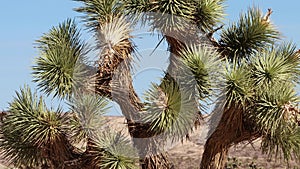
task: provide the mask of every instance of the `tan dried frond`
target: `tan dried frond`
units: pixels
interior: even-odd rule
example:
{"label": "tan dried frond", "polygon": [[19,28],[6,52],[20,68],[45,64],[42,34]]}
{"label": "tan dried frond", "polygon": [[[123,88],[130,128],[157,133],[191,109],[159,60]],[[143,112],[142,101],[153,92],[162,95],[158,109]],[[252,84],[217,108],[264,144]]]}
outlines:
{"label": "tan dried frond", "polygon": [[169,100],[167,95],[169,95],[163,91],[161,87],[159,87],[157,88],[158,92],[158,96],[157,100],[154,101],[154,103],[156,106],[164,111],[168,108],[168,100]]}
{"label": "tan dried frond", "polygon": [[130,23],[125,19],[126,18],[122,16],[115,18],[111,19],[111,22],[106,23],[100,26],[98,34],[99,47],[103,50],[103,49],[107,49],[104,51],[108,53],[111,55],[108,56],[112,56],[111,54],[115,54],[119,57],[123,58],[124,59],[130,56],[130,52],[132,52],[132,44],[129,39],[133,37],[129,34],[132,32]]}
{"label": "tan dried frond", "polygon": [[133,46],[131,40],[129,39],[133,37],[130,35],[131,31],[129,22],[127,22],[125,18],[121,16],[121,17],[111,19],[111,22],[106,23],[100,26],[98,39],[99,43],[99,46],[101,50],[100,57],[98,61],[98,66],[99,72],[98,72],[100,76],[110,75],[114,73],[121,63],[126,65],[127,68],[130,69],[130,62],[132,58],[131,54],[133,51]]}
{"label": "tan dried frond", "polygon": [[297,122],[295,123],[300,123],[300,111],[297,106],[296,106],[290,102],[287,103],[282,106],[283,110],[283,117],[286,121]]}
{"label": "tan dried frond", "polygon": [[[120,72],[124,79],[131,79],[129,74],[123,72],[129,72],[131,68],[130,64],[132,60],[133,45],[130,39],[133,37],[129,34],[131,33],[130,23],[122,16],[118,17],[112,18],[109,21],[101,25],[100,26],[98,32],[98,47],[100,48],[100,52],[99,57],[97,61],[97,70],[87,81],[88,90],[97,93],[101,95],[110,95],[112,90],[112,86],[121,86],[114,84],[117,82],[116,77],[120,77]],[[122,83],[121,81],[117,84]]]}

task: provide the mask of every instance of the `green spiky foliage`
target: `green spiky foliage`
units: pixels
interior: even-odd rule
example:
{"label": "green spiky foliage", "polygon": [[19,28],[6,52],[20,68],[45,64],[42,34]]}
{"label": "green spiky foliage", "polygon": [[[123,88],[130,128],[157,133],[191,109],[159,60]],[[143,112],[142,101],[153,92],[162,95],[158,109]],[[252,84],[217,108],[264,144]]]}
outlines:
{"label": "green spiky foliage", "polygon": [[251,108],[250,112],[251,112],[250,116],[254,121],[256,126],[262,134],[262,151],[267,154],[271,157],[283,157],[287,161],[295,158],[299,160],[300,140],[298,121],[300,111],[297,107],[296,103],[299,103],[299,98],[296,94],[294,87],[291,83],[283,83],[275,85],[267,90],[262,91],[257,97],[255,104]]}
{"label": "green spiky foliage", "polygon": [[[218,97],[217,95],[216,101],[216,105],[215,109],[212,114],[212,116],[210,120],[211,126],[209,133],[210,135],[217,127],[221,128],[223,127],[227,129],[229,133],[228,137],[237,133],[237,135],[241,135],[243,128],[243,123],[244,113],[247,107],[252,104],[255,94],[254,87],[253,83],[251,79],[251,72],[248,68],[244,61],[239,67],[237,61],[235,61],[232,63],[226,61],[222,77],[224,78],[219,81],[220,93]],[[224,125],[223,123],[218,126],[219,121],[223,119],[220,118],[224,118]],[[224,140],[227,136],[222,136]],[[233,129],[234,133],[231,132]]]}
{"label": "green spiky foliage", "polygon": [[86,44],[80,40],[80,34],[78,30],[74,21],[69,19],[57,26],[58,27],[53,27],[50,31],[42,36],[37,42],[37,47],[40,52],[40,56],[35,59],[35,64],[32,69],[33,69],[33,75],[34,79],[33,81],[37,83],[39,88],[47,95],[53,94],[54,98],[55,97],[67,98],[71,96],[72,90],[75,86],[79,87],[83,77],[85,77],[87,72],[85,66],[84,66],[86,50]]}
{"label": "green spiky foliage", "polygon": [[75,9],[75,11],[79,12],[84,14],[83,19],[83,23],[84,21],[86,23],[86,27],[94,31],[97,31],[100,25],[104,23],[108,22],[112,19],[112,15],[114,17],[120,16],[122,13],[122,1],[116,0],[73,0],[75,1],[82,2],[84,6]]}
{"label": "green spiky foliage", "polygon": [[195,6],[196,10],[194,14],[194,20],[197,25],[201,30],[205,32],[212,31],[214,27],[221,23],[224,18],[224,10],[225,12],[224,0],[195,0]]}
{"label": "green spiky foliage", "polygon": [[20,166],[22,165],[34,168],[43,165],[47,165],[49,166],[63,164],[64,161],[72,157],[64,128],[68,121],[68,117],[59,110],[53,111],[47,109],[43,100],[42,97],[38,97],[36,93],[32,94],[31,90],[27,86],[15,94],[17,95],[10,104],[9,109],[9,114],[5,117],[5,121],[1,125],[1,139],[0,146],[1,144],[2,155],[10,161],[16,166]]}
{"label": "green spiky foliage", "polygon": [[138,168],[136,164],[137,160],[136,162],[137,153],[135,149],[132,145],[129,139],[121,132],[116,132],[112,131],[108,131],[100,132],[95,135],[91,144],[90,157],[93,165],[104,169],[134,169]]}
{"label": "green spiky foliage", "polygon": [[285,43],[278,46],[278,49],[276,49],[277,53],[277,55],[281,56],[281,57],[285,58],[286,62],[290,67],[290,73],[293,72],[293,77],[292,75],[291,80],[295,83],[299,83],[299,79],[300,63],[300,55],[299,50],[296,50],[296,45],[290,42],[289,43]]}
{"label": "green spiky foliage", "polygon": [[166,0],[162,0],[160,1],[154,1],[150,2],[149,11],[149,12],[153,12],[149,16],[152,22],[149,24],[151,25],[153,30],[157,30],[161,31],[165,33],[177,32],[179,30],[185,30],[189,28],[189,24],[191,21],[191,17],[193,9],[189,2],[187,1],[179,0],[181,1]]}
{"label": "green spiky foliage", "polygon": [[255,81],[255,85],[261,88],[271,87],[277,83],[294,83],[294,84],[298,83],[299,75],[299,65],[300,61],[299,60],[298,53],[296,53],[295,46],[288,44],[284,44],[274,48],[270,50],[266,50],[259,52],[256,56],[251,59],[252,73],[253,78]]}
{"label": "green spiky foliage", "polygon": [[129,16],[132,20],[136,20],[141,19],[143,23],[145,23],[147,18],[146,16],[149,9],[150,1],[151,0],[123,0],[124,3],[125,15]]}
{"label": "green spiky foliage", "polygon": [[252,99],[254,95],[254,92],[253,87],[254,87],[253,83],[251,79],[251,72],[247,66],[245,62],[240,66],[239,67],[237,61],[235,61],[231,64],[227,62],[227,67],[225,68],[224,75],[224,81],[221,85],[223,90],[223,94],[225,94],[220,97],[224,97],[226,98],[223,107],[227,109],[233,106],[234,107],[246,107],[247,103],[251,102]]}
{"label": "green spiky foliage", "polygon": [[[223,139],[227,137],[229,141],[233,135],[234,138],[234,134],[241,135],[243,128],[243,123],[244,113],[247,107],[252,104],[255,94],[254,86],[251,77],[251,72],[246,62],[242,62],[239,65],[237,61],[230,62],[226,59],[224,61],[225,63],[222,67],[221,77],[218,82],[218,86],[220,91],[216,97],[216,103],[213,111],[212,112],[210,120],[209,120],[211,127],[209,131],[209,135],[211,135],[216,131],[224,130],[228,130],[228,135],[220,136],[220,139],[217,144],[222,144],[224,143]],[[222,120],[223,124],[219,122]],[[234,131],[234,133],[231,132]]]}
{"label": "green spiky foliage", "polygon": [[275,137],[271,137],[273,136],[267,135],[263,136],[261,145],[262,149],[262,152],[266,154],[271,158],[278,158],[289,164],[290,160],[294,160],[298,161],[298,160],[300,156],[299,152],[300,150],[299,143],[300,145],[300,134],[299,127],[296,127],[284,126],[288,128],[283,128],[281,131],[279,128],[276,134],[279,136]]}
{"label": "green spiky foliage", "polygon": [[251,60],[250,68],[252,72],[251,78],[253,79],[255,86],[256,94],[255,103],[249,107],[249,114],[247,113],[248,118],[254,121],[255,125],[262,134],[262,151],[271,156],[275,155],[275,157],[282,156],[287,161],[293,158],[299,158],[299,131],[298,122],[299,110],[297,106],[299,102],[299,97],[297,96],[295,87],[298,82],[299,68],[299,58],[294,46],[291,44],[284,44],[279,46],[274,47],[270,50],[264,50],[257,54]]}
{"label": "green spiky foliage", "polygon": [[73,131],[72,140],[79,142],[84,139],[91,138],[98,132],[99,132],[103,124],[103,122],[102,115],[103,115],[108,111],[110,107],[108,107],[109,102],[106,98],[95,95],[89,94],[81,94],[73,97],[69,102],[69,104],[71,112],[75,113],[75,118],[71,119],[70,127],[72,128],[71,131]]}
{"label": "green spiky foliage", "polygon": [[[221,59],[220,55],[214,49],[207,46],[198,46],[194,45],[187,48],[180,52],[180,59],[184,66],[184,69],[188,69],[186,70],[180,70],[181,72],[190,71],[186,74],[184,74],[179,78],[182,79],[188,83],[183,85],[194,85],[190,83],[196,82],[199,95],[201,101],[202,100],[212,95],[213,89],[217,89],[217,83],[219,83],[221,79],[218,78],[221,76],[222,69],[221,71],[222,66]],[[193,79],[187,80],[188,77]]]}
{"label": "green spiky foliage", "polygon": [[[162,0],[158,1],[142,0],[125,0],[124,2],[126,11],[127,10],[130,15],[136,15],[139,19],[141,15],[146,18],[141,18],[145,21],[150,19],[150,24],[153,30],[158,30],[167,33],[171,33],[172,31],[189,30],[191,25],[192,24],[197,25],[201,30],[206,32],[210,31],[218,24],[219,24],[224,15],[224,9],[223,0],[190,0],[186,1],[182,0]],[[142,14],[146,12],[148,14]]]}
{"label": "green spiky foliage", "polygon": [[[95,75],[88,71],[85,65],[86,45],[81,41],[79,32],[74,21],[68,20],[43,35],[37,42],[37,47],[40,51],[40,56],[36,60],[33,70],[34,80],[44,93],[69,99],[71,108],[74,114],[69,115],[58,110],[54,112],[47,109],[42,100],[26,88],[20,92],[10,105],[9,113],[5,118],[1,127],[1,148],[5,157],[18,166],[23,165],[30,167],[50,166],[54,168],[68,162],[81,161],[78,163],[90,164],[92,168],[136,168],[135,163],[136,152],[130,145],[130,141],[122,134],[109,131],[99,132],[99,117],[106,111],[107,101],[103,98],[90,95],[75,95],[81,92],[95,92],[102,96],[119,96],[130,93],[129,101],[116,98],[128,121],[130,136],[140,138],[158,136],[139,145],[138,139],[133,139],[134,145],[143,149],[139,149],[139,158],[151,152],[141,152],[150,150],[154,144],[159,145],[156,138],[167,138],[177,141],[190,133],[201,109],[198,101],[211,96],[216,86],[222,88],[216,104],[221,107],[219,113],[220,125],[216,126],[216,133],[212,133],[207,152],[203,157],[209,159],[209,164],[222,159],[218,154],[226,154],[226,149],[234,144],[262,136],[262,151],[268,154],[282,154],[287,161],[293,157],[299,158],[300,147],[298,98],[295,93],[295,87],[299,80],[299,55],[292,44],[274,46],[275,41],[279,38],[279,33],[269,21],[269,14],[265,18],[257,8],[250,8],[246,14],[241,14],[240,19],[223,31],[218,42],[213,39],[214,28],[220,24],[224,16],[224,0],[74,0],[84,5],[74,10],[83,14],[83,21],[88,29],[97,35],[98,44],[96,47],[101,49],[100,56],[96,62]],[[130,40],[132,31],[127,16],[143,17],[142,23],[147,23],[152,31],[158,31],[165,37],[169,45],[171,53],[170,73],[166,74],[160,85],[153,84],[145,96],[146,103],[142,104],[135,93],[131,84],[130,65],[134,48]],[[158,155],[154,154],[139,160],[144,167],[170,166],[163,153]],[[73,159],[73,146],[68,142],[79,143],[82,139],[86,142],[85,150]],[[131,113],[139,112],[145,123],[137,123]],[[213,43],[214,49],[203,45],[203,36],[208,41]],[[211,77],[217,76],[221,67],[225,67],[221,79]],[[74,86],[88,88],[74,92]],[[89,77],[83,85],[81,77]],[[225,56],[222,61],[219,55]],[[179,58],[171,58],[178,54]]]}
{"label": "green spiky foliage", "polygon": [[262,49],[269,47],[274,44],[275,40],[279,39],[279,32],[275,28],[269,21],[264,19],[262,14],[259,9],[254,7],[255,8],[249,8],[246,14],[241,14],[240,18],[238,22],[231,25],[221,33],[220,45],[224,47],[222,53],[230,59],[236,58],[239,59],[245,58],[249,58],[251,54],[255,53]]}
{"label": "green spiky foliage", "polygon": [[145,115],[144,119],[145,123],[150,123],[149,132],[156,133],[156,135],[162,135],[175,141],[181,139],[190,133],[194,125],[195,119],[197,118],[197,114],[198,110],[196,106],[193,101],[195,99],[190,90],[187,90],[180,86],[180,82],[174,81],[176,80],[167,75],[169,77],[164,79],[160,85],[153,84],[151,88],[145,95],[146,104],[145,107]]}
{"label": "green spiky foliage", "polygon": [[[151,22],[153,29],[163,30],[163,31],[167,32],[166,30],[183,27],[181,28],[186,28],[186,24],[188,23],[183,24],[183,19],[191,19],[192,15],[192,7],[190,1],[183,1],[163,0],[159,1],[141,0],[143,1],[135,0],[125,0],[124,5],[125,3],[125,8],[127,11],[129,15],[137,15],[133,17],[143,16],[146,17],[146,20],[156,20],[152,22]],[[136,18],[139,19],[141,18]]]}
{"label": "green spiky foliage", "polygon": [[[252,140],[253,138],[262,137],[262,142],[261,146],[263,153],[267,154],[271,157],[282,157],[288,162],[290,159],[299,158],[299,131],[298,127],[299,119],[299,111],[298,107],[299,99],[296,93],[295,87],[298,82],[299,68],[299,58],[294,46],[290,43],[261,50],[253,54],[247,59],[241,59],[235,58],[231,61],[226,61],[224,75],[224,80],[221,84],[222,93],[218,98],[216,110],[218,112],[213,113],[211,120],[213,126],[209,134],[215,134],[227,128],[228,136],[219,136],[223,139],[233,139],[231,143],[236,144],[234,139],[246,140]],[[248,132],[254,134],[246,136]],[[218,145],[223,143],[219,140]]]}

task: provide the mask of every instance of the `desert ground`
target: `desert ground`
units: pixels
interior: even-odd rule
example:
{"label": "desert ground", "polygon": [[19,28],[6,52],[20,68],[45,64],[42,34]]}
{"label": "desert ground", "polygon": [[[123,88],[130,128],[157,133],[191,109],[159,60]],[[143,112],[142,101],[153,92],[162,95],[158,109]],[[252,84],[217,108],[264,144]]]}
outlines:
{"label": "desert ground", "polygon": [[[243,143],[235,146],[230,149],[228,160],[227,169],[290,169],[288,168],[295,169],[300,169],[300,163],[297,164],[296,162],[292,161],[289,166],[283,161],[278,160],[270,159],[265,155],[262,154],[259,148],[260,146],[260,140],[257,140],[251,143]],[[190,139],[179,142],[172,145],[168,150],[168,154],[174,165],[176,169],[194,169],[198,168],[202,157],[203,149],[205,142],[208,129],[208,124],[204,121],[201,126],[194,130],[194,132],[190,135]],[[114,130],[118,131],[127,132],[127,129],[124,117],[116,116],[105,116],[104,119],[105,126],[113,127]],[[0,169],[5,169],[5,161],[1,160]]]}
{"label": "desert ground", "polygon": [[[297,164],[296,162],[292,161],[289,166],[282,160],[269,159],[267,155],[262,154],[260,150],[260,140],[256,140],[250,144],[246,142],[232,147],[229,153],[229,159],[228,164],[226,169],[231,169],[235,168],[240,169],[296,169],[300,168],[300,163]],[[203,121],[201,126],[196,129],[190,136],[190,140],[185,140],[174,145],[174,147],[170,148],[168,152],[171,159],[174,164],[176,169],[195,169],[199,168],[200,163],[204,149],[204,145],[209,127],[207,122]],[[113,124],[117,127],[117,130],[127,131],[124,117],[106,117],[107,123],[108,125]]]}

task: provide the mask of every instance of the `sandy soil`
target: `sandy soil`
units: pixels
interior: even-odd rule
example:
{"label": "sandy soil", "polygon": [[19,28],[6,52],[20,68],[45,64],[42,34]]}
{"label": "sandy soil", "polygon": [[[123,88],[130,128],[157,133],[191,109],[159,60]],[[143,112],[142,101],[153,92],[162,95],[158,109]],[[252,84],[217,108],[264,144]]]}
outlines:
{"label": "sandy soil", "polygon": [[[208,125],[203,125],[195,130],[190,136],[190,140],[186,140],[182,142],[177,143],[169,149],[168,153],[171,159],[174,164],[176,169],[194,169],[198,168],[202,157],[203,149],[208,129]],[[300,168],[300,164],[293,162],[289,166],[283,162],[268,159],[266,155],[261,154],[259,147],[260,147],[260,141],[258,140],[251,144],[247,143],[241,144],[235,146],[230,149],[229,158],[229,163],[237,165],[239,169],[250,169],[250,165],[256,165],[256,169],[286,169],[290,168],[293,169]],[[124,131],[128,136],[125,118],[121,117],[110,116],[105,118],[105,127],[112,127],[116,131]],[[0,169],[6,168],[0,164]],[[230,169],[233,167],[229,167],[226,169]],[[254,169],[254,167],[251,168]]]}
{"label": "sandy soil", "polygon": [[[230,164],[237,164],[239,169],[248,169],[252,165],[252,169],[256,168],[257,169],[296,169],[300,168],[300,164],[292,161],[289,167],[285,162],[278,160],[270,159],[265,155],[262,154],[260,150],[260,140],[256,140],[250,144],[246,143],[240,144],[235,146],[230,149],[229,156],[228,169],[229,169]],[[206,139],[208,128],[208,126],[204,124],[196,129],[190,136],[190,140],[186,140],[178,143],[168,151],[170,157],[172,161],[177,169],[194,169],[198,168],[201,160],[204,146]],[[106,117],[107,123],[110,127],[112,123],[120,130],[127,132],[125,121],[122,117]]]}

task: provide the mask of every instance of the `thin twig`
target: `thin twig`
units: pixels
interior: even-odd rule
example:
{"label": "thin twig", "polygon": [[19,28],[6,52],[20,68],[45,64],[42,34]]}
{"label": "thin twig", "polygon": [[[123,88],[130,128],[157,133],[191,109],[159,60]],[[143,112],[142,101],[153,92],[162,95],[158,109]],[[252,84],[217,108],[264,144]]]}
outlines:
{"label": "thin twig", "polygon": [[160,45],[163,41],[165,38],[165,37],[164,35],[162,39],[161,37],[161,39],[154,49],[149,56],[151,56]]}
{"label": "thin twig", "polygon": [[263,18],[263,22],[264,21],[268,23],[270,22],[270,17],[273,12],[271,8],[268,8],[268,10],[266,14]]}

